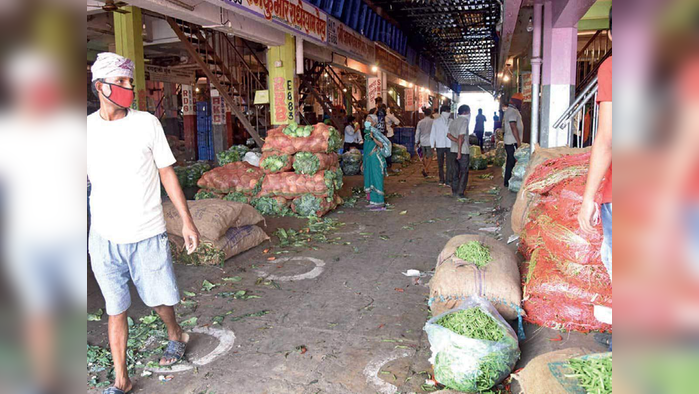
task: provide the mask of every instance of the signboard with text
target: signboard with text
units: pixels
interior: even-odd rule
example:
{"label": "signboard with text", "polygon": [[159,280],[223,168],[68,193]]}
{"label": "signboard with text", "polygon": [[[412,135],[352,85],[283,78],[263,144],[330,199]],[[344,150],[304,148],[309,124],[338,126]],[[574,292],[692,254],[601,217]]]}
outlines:
{"label": "signboard with text", "polygon": [[279,64],[282,66],[274,66],[269,68],[269,96],[272,124],[275,125],[287,124],[291,121],[295,120],[296,112],[296,104],[294,91],[295,65],[295,52],[294,37],[287,35],[287,45],[280,47],[274,47],[268,54],[268,60],[271,65]]}
{"label": "signboard with text", "polygon": [[212,86],[211,87],[211,107],[212,125],[222,125],[226,123],[226,108],[224,99],[220,95],[219,91]]}
{"label": "signboard with text", "polygon": [[323,43],[327,42],[327,28],[328,18],[327,14],[311,4],[300,0],[218,0],[221,6],[228,9],[250,13],[286,27],[296,32]]}
{"label": "signboard with text", "polygon": [[169,67],[162,67],[150,65],[145,65],[146,79],[152,81],[165,82],[183,84],[191,84],[194,82],[195,78],[194,72],[186,70],[167,68]]}
{"label": "signboard with text", "polygon": [[405,91],[405,111],[415,111],[415,101],[414,88],[406,88]]}
{"label": "signboard with text", "polygon": [[375,100],[377,97],[381,97],[382,93],[382,82],[381,78],[377,77],[367,77],[368,91],[367,97],[368,103],[367,109],[369,110],[375,107]]}
{"label": "signboard with text", "polygon": [[524,97],[523,103],[524,102],[531,102],[532,100],[532,75],[530,72],[526,72],[521,74],[522,78],[522,93]]}
{"label": "signboard with text", "polygon": [[384,70],[392,73],[396,75],[401,75],[402,69],[403,60],[393,54],[379,45],[375,43],[375,52],[376,62],[380,68]]}
{"label": "signboard with text", "polygon": [[192,85],[182,85],[182,92],[181,90],[182,98],[182,107],[183,115],[196,115],[195,101],[196,101],[193,95],[193,89]]}
{"label": "signboard with text", "polygon": [[327,36],[328,44],[342,51],[355,56],[359,60],[369,63],[374,63],[376,58],[375,53],[374,43],[336,19],[328,17],[328,32]]}

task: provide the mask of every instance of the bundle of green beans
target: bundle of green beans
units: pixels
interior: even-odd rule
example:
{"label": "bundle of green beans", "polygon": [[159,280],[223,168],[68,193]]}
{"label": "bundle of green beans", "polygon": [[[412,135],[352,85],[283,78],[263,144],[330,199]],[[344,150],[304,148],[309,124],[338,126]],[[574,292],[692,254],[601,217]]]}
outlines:
{"label": "bundle of green beans", "polygon": [[500,324],[490,315],[478,307],[471,308],[450,313],[437,320],[435,323],[459,335],[477,340],[508,344],[505,346],[499,346],[497,350],[491,352],[477,360],[478,364],[478,369],[476,373],[469,374],[463,372],[469,369],[462,365],[463,359],[461,353],[464,349],[454,348],[442,351],[436,355],[434,369],[438,381],[446,386],[457,390],[469,392],[482,392],[490,389],[511,371],[512,355],[499,347],[517,348],[516,340],[505,334]]}
{"label": "bundle of green beans", "polygon": [[608,357],[596,358],[592,357],[572,359],[568,363],[573,373],[567,377],[576,377],[580,386],[585,389],[588,394],[612,394],[612,358],[611,353]]}
{"label": "bundle of green beans", "polygon": [[473,264],[480,268],[481,268],[489,264],[492,260],[489,247],[478,241],[470,241],[470,242],[460,245],[455,252],[455,256],[460,259]]}

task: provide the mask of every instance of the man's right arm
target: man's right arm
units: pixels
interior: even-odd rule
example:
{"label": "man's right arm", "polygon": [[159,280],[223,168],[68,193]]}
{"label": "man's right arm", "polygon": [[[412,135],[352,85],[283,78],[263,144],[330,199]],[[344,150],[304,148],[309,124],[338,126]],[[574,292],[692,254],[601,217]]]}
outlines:
{"label": "man's right arm", "polygon": [[593,226],[593,219],[596,209],[594,199],[595,195],[601,184],[612,162],[612,102],[602,102],[600,105],[600,111],[598,132],[592,148],[590,163],[581,209],[578,218],[579,224],[584,231],[592,233],[596,231]]}
{"label": "man's right arm", "polygon": [[519,147],[522,145],[520,137],[520,133],[517,126],[517,122],[512,122],[511,120],[510,125],[511,131]]}

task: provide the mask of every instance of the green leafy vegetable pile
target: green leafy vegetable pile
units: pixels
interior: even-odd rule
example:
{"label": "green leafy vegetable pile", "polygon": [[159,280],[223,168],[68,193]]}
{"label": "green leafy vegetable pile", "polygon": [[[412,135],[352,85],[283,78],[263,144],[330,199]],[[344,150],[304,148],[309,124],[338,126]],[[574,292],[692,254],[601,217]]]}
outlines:
{"label": "green leafy vegetable pile", "polygon": [[572,369],[573,374],[567,376],[577,378],[580,385],[590,394],[612,394],[612,358],[611,354],[607,357],[599,358],[589,358],[571,359],[568,366]]}
{"label": "green leafy vegetable pile", "polygon": [[328,201],[331,202],[336,191],[341,190],[344,184],[343,178],[343,174],[342,169],[338,168],[335,170],[326,170],[324,174],[325,183],[329,191],[328,196]]}
{"label": "green leafy vegetable pile", "polygon": [[460,259],[473,264],[480,268],[481,268],[489,264],[492,260],[489,247],[477,241],[473,241],[460,245],[455,252],[455,256]]}
{"label": "green leafy vegetable pile", "polygon": [[[140,318],[138,323],[128,318],[129,336],[127,344],[127,366],[130,375],[135,375],[136,369],[142,369],[148,366],[153,366],[154,360],[162,355],[168,342],[167,329],[162,321],[154,312],[149,315]],[[102,387],[111,385],[110,380],[114,379],[113,372],[113,363],[111,355],[108,349],[100,346],[94,346],[87,344],[87,371],[93,377],[88,383],[94,387]],[[107,370],[106,378],[101,381],[96,375]]]}
{"label": "green leafy vegetable pile", "polygon": [[262,215],[271,216],[285,216],[289,214],[289,209],[287,205],[281,203],[279,199],[271,197],[261,197],[252,200],[251,203]]}
{"label": "green leafy vegetable pile", "polygon": [[395,163],[405,163],[410,162],[411,156],[406,147],[402,145],[398,144],[392,144],[392,161]]}
{"label": "green leafy vegetable pile", "polygon": [[283,129],[283,133],[292,137],[302,138],[307,137],[311,135],[313,130],[313,126],[311,125],[302,126],[297,124],[298,123],[291,121],[288,126]]}
{"label": "green leafy vegetable pile", "polygon": [[262,168],[273,173],[278,172],[288,165],[289,159],[289,155],[270,155],[263,160],[260,164]]}
{"label": "green leafy vegetable pile", "polygon": [[213,192],[204,189],[200,189],[194,196],[195,200],[210,199],[214,199],[219,198],[219,196]]}
{"label": "green leafy vegetable pile", "polygon": [[342,146],[344,141],[342,137],[338,131],[333,127],[329,125],[330,136],[328,142],[328,153],[337,152]]}
{"label": "green leafy vegetable pile", "polygon": [[293,167],[296,173],[300,174],[311,175],[317,173],[320,168],[320,160],[315,154],[307,152],[299,152],[294,156],[294,160]]}
{"label": "green leafy vegetable pile", "polygon": [[187,253],[186,248],[180,249],[171,241],[170,245],[171,247],[171,252],[174,260],[180,264],[191,265],[222,266],[225,261],[225,255],[224,251],[217,248],[209,242],[201,242],[195,251],[191,255]]}
{"label": "green leafy vegetable pile", "polygon": [[236,202],[248,204],[250,201],[250,197],[247,196],[242,193],[238,192],[231,192],[224,197],[223,200]]}
{"label": "green leafy vegetable pile", "polygon": [[175,172],[182,187],[196,187],[198,181],[205,172],[211,170],[211,166],[206,162],[200,162],[202,161],[185,166],[178,166],[174,167]]}
{"label": "green leafy vegetable pile", "polygon": [[474,158],[470,158],[470,169],[475,170],[483,170],[487,169],[488,164],[488,160],[486,157],[482,156],[483,157]]}
{"label": "green leafy vegetable pile", "polygon": [[317,216],[317,212],[322,210],[322,202],[321,198],[314,196],[310,194],[305,194],[299,198],[295,199],[292,204],[293,204],[295,213],[301,216],[306,217]]}
{"label": "green leafy vegetable pile", "polygon": [[298,230],[280,228],[273,234],[279,238],[279,247],[308,247],[310,242],[314,242],[330,244],[337,244],[341,238],[328,238],[329,233],[338,230],[342,224],[336,220],[328,218],[322,219],[313,217],[308,220],[308,227]]}

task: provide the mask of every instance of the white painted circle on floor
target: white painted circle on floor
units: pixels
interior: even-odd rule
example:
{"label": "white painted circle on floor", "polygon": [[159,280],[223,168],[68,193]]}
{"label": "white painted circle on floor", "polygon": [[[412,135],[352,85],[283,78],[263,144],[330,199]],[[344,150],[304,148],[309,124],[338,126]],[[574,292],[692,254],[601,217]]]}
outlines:
{"label": "white painted circle on floor", "polygon": [[409,356],[412,354],[409,350],[402,349],[398,349],[387,355],[378,356],[371,360],[365,368],[363,372],[366,378],[367,383],[371,384],[376,387],[381,394],[396,394],[398,387],[379,378],[378,375],[383,366],[392,361]]}
{"label": "white painted circle on floor", "polygon": [[255,271],[259,276],[269,280],[273,280],[281,282],[297,281],[317,278],[324,270],[326,263],[322,260],[316,258],[297,256],[299,257],[284,257],[273,262],[270,264],[277,264],[289,261],[311,261],[315,266],[312,270],[307,273],[289,276],[283,276],[271,275],[261,270]]}
{"label": "white painted circle on floor", "polygon": [[169,368],[146,368],[146,370],[155,373],[164,374],[188,371],[195,367],[207,365],[222,355],[230,351],[233,347],[235,339],[235,334],[230,330],[207,327],[196,327],[191,332],[201,334],[212,336],[218,339],[219,345],[211,352],[204,356],[187,363],[178,363]]}
{"label": "white painted circle on floor", "polygon": [[336,232],[333,234],[340,235],[345,235],[358,234],[363,232],[367,229],[366,225],[360,224],[358,224],[358,226],[356,230],[345,232]]}

